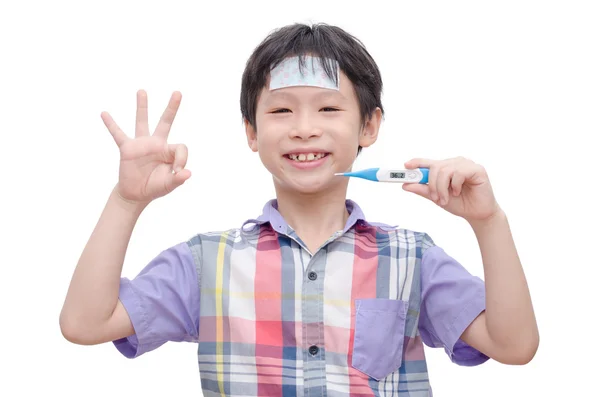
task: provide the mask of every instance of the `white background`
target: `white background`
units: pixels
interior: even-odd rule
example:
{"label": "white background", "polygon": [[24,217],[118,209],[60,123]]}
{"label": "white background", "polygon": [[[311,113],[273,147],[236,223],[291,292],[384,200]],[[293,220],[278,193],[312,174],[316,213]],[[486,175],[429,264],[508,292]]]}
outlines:
{"label": "white background", "polygon": [[[260,213],[263,203],[274,195],[269,174],[246,144],[239,109],[240,78],[248,56],[270,30],[292,22],[326,22],[339,25],[363,41],[380,66],[384,81],[384,105],[387,112],[379,142],[360,156],[355,168],[400,164],[413,157],[469,157],[487,167],[500,204],[507,212],[531,290],[541,334],[539,353],[528,366],[512,367],[491,362],[476,368],[455,367],[440,349],[426,351],[435,396],[591,395],[597,392],[598,352],[598,209],[597,167],[600,93],[600,13],[596,2],[570,1],[436,2],[330,1],[229,3],[100,1],[3,2],[0,7],[1,251],[1,396],[57,394],[62,396],[201,395],[195,345],[173,343],[132,361],[124,358],[109,344],[91,347],[72,345],[61,337],[58,319],[71,274],[118,175],[118,150],[100,118],[101,111],[108,110],[126,132],[133,133],[136,89],[148,90],[151,122],[156,123],[174,89],[184,95],[169,141],[188,144],[191,179],[172,194],[152,204],[142,216],[132,238],[123,274],[133,278],[158,252],[199,232],[235,227]],[[360,202],[368,218],[426,232],[474,274],[483,275],[477,243],[467,224],[424,199],[402,191],[399,185],[352,181],[348,197]]]}

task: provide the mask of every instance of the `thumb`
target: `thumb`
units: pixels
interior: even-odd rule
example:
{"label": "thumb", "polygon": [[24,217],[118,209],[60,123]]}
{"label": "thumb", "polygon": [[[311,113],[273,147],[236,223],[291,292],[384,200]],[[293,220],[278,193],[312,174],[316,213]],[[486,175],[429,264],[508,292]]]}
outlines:
{"label": "thumb", "polygon": [[169,174],[165,183],[166,188],[170,192],[182,185],[185,181],[191,177],[191,171],[187,169],[184,169],[178,172],[174,172]]}
{"label": "thumb", "polygon": [[403,190],[413,193],[425,198],[430,199],[430,195],[429,186],[425,184],[413,183],[404,183],[402,186]]}

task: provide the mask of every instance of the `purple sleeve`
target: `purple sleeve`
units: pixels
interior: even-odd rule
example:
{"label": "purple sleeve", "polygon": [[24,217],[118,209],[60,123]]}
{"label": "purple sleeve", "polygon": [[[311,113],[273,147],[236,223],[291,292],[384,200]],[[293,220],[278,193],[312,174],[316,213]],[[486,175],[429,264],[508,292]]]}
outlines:
{"label": "purple sleeve", "polygon": [[149,263],[133,280],[121,278],[119,298],[129,315],[135,331],[134,335],[113,342],[116,348],[127,358],[133,358],[155,349],[169,341],[197,341],[199,325],[199,295],[198,277],[195,264],[190,250],[186,243],[181,243],[162,252]]}
{"label": "purple sleeve", "polygon": [[483,280],[470,274],[465,268],[447,254],[438,246],[433,245],[428,248],[424,248],[421,265],[421,291],[422,297],[419,329],[423,342],[430,347],[443,347],[452,361],[458,365],[473,366],[484,363],[490,358],[462,341],[460,337],[464,331],[481,312],[485,310],[485,286]]}

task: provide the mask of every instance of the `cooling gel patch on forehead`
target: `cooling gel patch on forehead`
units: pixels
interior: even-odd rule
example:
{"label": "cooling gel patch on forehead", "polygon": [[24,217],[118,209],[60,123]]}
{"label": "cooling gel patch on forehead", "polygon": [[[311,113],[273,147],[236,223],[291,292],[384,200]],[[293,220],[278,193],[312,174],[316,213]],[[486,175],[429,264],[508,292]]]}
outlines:
{"label": "cooling gel patch on forehead", "polygon": [[336,77],[336,80],[330,78],[323,67],[320,58],[309,56],[305,56],[303,65],[300,64],[299,57],[291,57],[284,60],[271,70],[269,90],[274,90],[287,87],[296,86],[311,86],[335,90],[339,90],[339,66],[337,62],[326,58],[325,61],[330,67],[330,69]]}

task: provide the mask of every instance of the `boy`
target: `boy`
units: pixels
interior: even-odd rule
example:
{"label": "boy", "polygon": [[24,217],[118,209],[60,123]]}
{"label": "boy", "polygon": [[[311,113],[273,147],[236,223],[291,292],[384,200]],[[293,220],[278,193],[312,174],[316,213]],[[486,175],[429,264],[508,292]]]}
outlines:
{"label": "boy", "polygon": [[175,92],[154,133],[150,136],[147,123],[147,96],[139,91],[135,139],[128,138],[107,113],[101,114],[121,153],[119,179],[75,270],[60,319],[62,332],[69,341],[81,344],[112,342],[123,355],[132,358],[153,350],[170,340],[198,342],[198,359],[204,396],[379,395],[431,396],[423,345],[443,347],[453,362],[462,365],[478,365],[491,358],[510,365],[530,362],[538,346],[538,332],[527,285],[503,210],[497,204],[484,168],[463,158],[440,161],[414,159],[405,164],[407,168],[430,168],[429,185],[405,184],[404,189],[434,201],[444,209],[467,220],[477,236],[483,260],[486,281],[473,277],[425,234],[368,221],[357,204],[346,198],[348,179],[333,174],[350,170],[359,151],[375,143],[384,111],[380,99],[382,83],[378,67],[361,43],[339,28],[326,25],[305,26],[297,24],[282,28],[265,39],[251,55],[242,78],[241,107],[249,147],[258,154],[273,178],[277,197],[265,205],[262,215],[228,231],[199,234],[160,253],[135,279],[121,278],[122,264],[133,227],[146,205],[175,189],[189,178],[186,146],[167,144],[168,134],[182,96]]}

